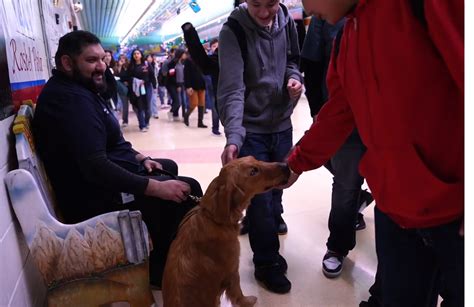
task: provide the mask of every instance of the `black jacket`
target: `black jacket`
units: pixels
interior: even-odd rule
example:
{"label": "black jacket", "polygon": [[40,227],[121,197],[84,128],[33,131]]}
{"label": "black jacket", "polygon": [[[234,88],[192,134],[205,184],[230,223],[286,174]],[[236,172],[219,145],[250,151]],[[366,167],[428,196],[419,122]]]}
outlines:
{"label": "black jacket", "polygon": [[191,23],[186,23],[182,25],[182,27],[185,41],[189,52],[195,64],[199,67],[203,74],[211,76],[213,87],[215,97],[217,92],[217,85],[219,77],[219,68],[218,49],[211,55],[207,55],[205,50],[202,45],[198,34],[194,27],[193,27]]}
{"label": "black jacket", "polygon": [[185,88],[191,88],[195,90],[205,90],[206,86],[204,78],[199,68],[194,64],[192,60],[188,59],[184,62],[184,80]]}
{"label": "black jacket", "polygon": [[33,122],[33,132],[38,153],[43,162],[48,176],[55,192],[57,203],[67,223],[76,223],[103,213],[123,208],[123,205],[118,205],[117,199],[121,192],[125,192],[142,195],[148,183],[148,178],[137,175],[140,171],[140,165],[134,157],[138,154],[123,137],[117,119],[102,97],[71,79],[60,71],[53,70],[53,75],[44,87],[38,99]]}

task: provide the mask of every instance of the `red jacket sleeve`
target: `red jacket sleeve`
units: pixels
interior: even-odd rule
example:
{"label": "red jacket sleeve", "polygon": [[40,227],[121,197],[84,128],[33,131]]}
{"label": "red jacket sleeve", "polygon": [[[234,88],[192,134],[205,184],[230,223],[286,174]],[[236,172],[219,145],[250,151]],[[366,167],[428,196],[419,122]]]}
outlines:
{"label": "red jacket sleeve", "polygon": [[306,133],[289,157],[288,162],[290,167],[294,172],[299,174],[306,171],[320,167],[331,158],[348,137],[355,127],[353,115],[352,111],[347,101],[338,76],[336,68],[336,62],[333,56],[328,70],[327,82],[330,100],[322,107],[316,121]]}
{"label": "red jacket sleeve", "polygon": [[460,89],[464,92],[464,0],[452,0],[448,1],[430,0],[425,0],[425,15],[429,33],[432,40],[445,62],[453,78]]}

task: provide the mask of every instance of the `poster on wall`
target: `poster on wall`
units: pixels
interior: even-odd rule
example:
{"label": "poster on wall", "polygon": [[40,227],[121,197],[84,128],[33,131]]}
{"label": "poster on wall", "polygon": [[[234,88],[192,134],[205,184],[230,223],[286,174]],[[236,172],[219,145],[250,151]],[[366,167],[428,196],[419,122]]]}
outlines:
{"label": "poster on wall", "polygon": [[8,70],[8,66],[6,54],[6,47],[4,34],[3,30],[3,26],[4,25],[0,24],[0,121],[9,116],[13,114],[13,107],[11,91],[10,86],[10,82]]}
{"label": "poster on wall", "polygon": [[47,29],[47,36],[45,37],[46,45],[49,50],[49,60],[50,68],[55,67],[54,56],[57,50],[60,37],[73,30],[73,28],[75,17],[74,13],[71,8],[71,1],[42,1],[42,8],[44,16],[44,28]]}
{"label": "poster on wall", "polygon": [[5,0],[0,3],[0,22],[3,26],[2,34],[4,39],[5,50],[8,67],[8,73],[12,100],[14,108],[17,109],[23,100],[31,99],[35,102],[42,88],[49,76],[49,74],[46,63],[47,59],[43,37],[38,4],[38,0],[25,0],[21,1],[13,0]]}

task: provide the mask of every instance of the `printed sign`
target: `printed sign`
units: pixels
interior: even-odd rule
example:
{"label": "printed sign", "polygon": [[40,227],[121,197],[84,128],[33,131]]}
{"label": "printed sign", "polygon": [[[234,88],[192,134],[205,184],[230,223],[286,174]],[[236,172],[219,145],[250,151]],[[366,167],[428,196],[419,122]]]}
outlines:
{"label": "printed sign", "polygon": [[6,56],[8,64],[8,73],[11,90],[11,99],[16,110],[23,100],[31,99],[35,102],[42,88],[49,76],[49,74],[46,62],[47,58],[43,36],[38,4],[37,0],[25,0],[21,1],[11,0],[5,0],[0,3],[0,22],[3,26],[3,36]]}

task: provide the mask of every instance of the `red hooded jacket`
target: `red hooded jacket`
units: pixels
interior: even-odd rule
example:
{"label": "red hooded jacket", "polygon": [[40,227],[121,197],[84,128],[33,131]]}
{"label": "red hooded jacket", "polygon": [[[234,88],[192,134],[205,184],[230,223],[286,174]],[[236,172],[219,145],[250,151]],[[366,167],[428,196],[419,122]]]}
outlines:
{"label": "red hooded jacket", "polygon": [[464,213],[464,0],[424,0],[426,25],[415,17],[409,0],[360,0],[356,8],[348,17],[341,40],[337,57],[333,55],[328,74],[327,81],[330,97],[318,115],[317,119],[290,156],[288,161],[292,170],[297,173],[320,167],[336,152],[356,125],[367,150],[360,164],[360,174],[365,177],[377,203],[377,207],[404,228],[424,228],[443,224],[461,217]]}

